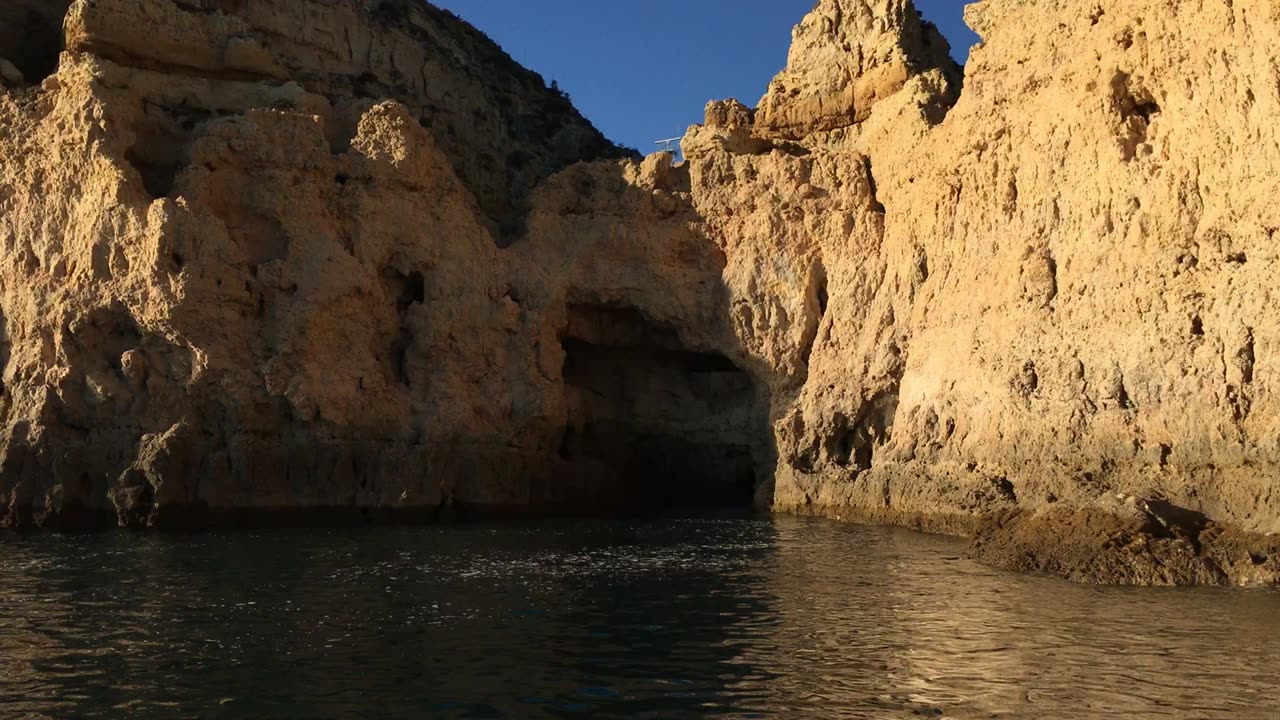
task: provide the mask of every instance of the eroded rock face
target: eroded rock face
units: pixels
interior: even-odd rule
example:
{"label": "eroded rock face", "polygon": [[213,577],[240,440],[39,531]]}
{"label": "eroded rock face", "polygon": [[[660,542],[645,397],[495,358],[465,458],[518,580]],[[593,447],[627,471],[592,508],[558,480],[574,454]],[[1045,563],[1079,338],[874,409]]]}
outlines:
{"label": "eroded rock face", "polygon": [[573,160],[618,153],[556,93],[463,23],[419,2],[194,3],[115,1],[70,4],[60,69],[39,87],[14,87],[0,95],[0,237],[4,241],[5,422],[0,489],[7,524],[86,525],[117,519],[124,524],[178,525],[337,511],[427,518],[449,503],[511,512],[536,506],[528,491],[558,431],[559,348],[535,352],[545,318],[521,312],[500,251],[505,226],[518,227],[533,186]]}
{"label": "eroded rock face", "polygon": [[[500,241],[518,232],[531,189],[551,172],[577,161],[624,155],[578,115],[565,96],[547,90],[541,77],[519,66],[478,31],[446,12],[428,4],[401,0],[310,0],[302,4],[213,0],[193,3],[115,0],[73,3],[66,27],[67,49],[136,70],[151,70],[166,78],[177,76],[223,88],[232,80],[268,87],[299,87],[330,102],[331,116],[324,131],[335,152],[344,149],[363,110],[376,100],[393,97],[431,134],[461,180],[476,199]],[[176,109],[215,114],[236,109],[198,101]],[[245,101],[224,92],[223,103],[257,106],[260,101]],[[280,98],[274,108],[307,110]],[[154,114],[174,116],[174,107],[160,107]],[[188,125],[204,118],[183,118]]]}
{"label": "eroded rock face", "polygon": [[940,115],[954,100],[960,84],[960,70],[951,57],[949,45],[933,25],[923,21],[910,0],[824,0],[795,28],[787,68],[774,79],[756,114],[756,124],[763,133],[798,138],[818,132],[845,128],[868,119],[876,103],[899,92],[912,77],[936,69],[946,90],[938,97],[934,112]]}
{"label": "eroded rock face", "polygon": [[[974,536],[977,556],[1008,567],[1056,572],[1080,580],[1160,584],[1280,582],[1280,452],[1272,348],[1280,339],[1268,292],[1275,284],[1276,66],[1271,54],[1280,21],[1265,5],[1214,0],[1189,9],[1156,3],[982,1],[968,12],[982,38],[961,81],[944,42],[906,0],[824,0],[798,28],[790,62],[757,108],[717,101],[684,141],[686,159],[596,160],[618,154],[553,91],[455,18],[415,2],[84,0],[69,5],[61,66],[46,78],[15,57],[0,100],[0,302],[4,320],[0,501],[6,524],[184,525],[283,516],[436,517],[478,512],[605,511],[733,501]],[[0,54],[21,52],[6,35]]]}
{"label": "eroded rock face", "polygon": [[[1054,570],[1081,579],[1170,583],[1276,580],[1275,550],[1214,555],[1224,527],[1263,537],[1280,531],[1272,395],[1261,371],[1265,347],[1278,330],[1264,310],[1275,267],[1268,259],[1272,211],[1256,200],[1269,195],[1273,180],[1255,171],[1276,161],[1277,144],[1265,116],[1279,99],[1269,82],[1273,64],[1251,38],[1272,37],[1278,28],[1271,13],[1218,2],[1174,16],[1152,3],[1023,3],[988,0],[968,8],[969,22],[985,37],[966,69],[965,91],[944,121],[933,127],[911,84],[878,105],[846,142],[869,159],[884,227],[857,263],[823,260],[829,279],[852,272],[870,275],[843,292],[830,283],[830,314],[849,304],[865,314],[831,323],[832,353],[820,331],[804,389],[779,426],[778,506],[791,509],[893,520],[946,531],[976,525],[986,559],[1012,566]],[[1192,530],[1171,531],[1148,517],[1114,524],[1073,518],[1125,516],[1117,497],[1173,506],[1206,518]],[[1088,564],[1052,560],[1068,540],[1096,560],[1106,549],[1113,561]]]}

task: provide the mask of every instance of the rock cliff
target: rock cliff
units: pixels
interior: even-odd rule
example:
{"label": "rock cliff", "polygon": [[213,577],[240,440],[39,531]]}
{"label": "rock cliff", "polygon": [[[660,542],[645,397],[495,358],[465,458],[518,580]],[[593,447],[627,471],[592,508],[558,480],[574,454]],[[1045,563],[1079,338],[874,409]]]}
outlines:
{"label": "rock cliff", "polygon": [[1277,63],[1268,49],[1280,38],[1280,17],[1265,0],[1194,3],[982,0],[966,14],[983,39],[964,70],[908,0],[823,0],[796,29],[790,61],[755,108],[716,101],[683,141],[687,162],[628,158],[586,123],[563,98],[456,17],[414,1],[114,0],[52,4],[27,0],[0,9],[0,242],[0,305],[4,322],[0,503],[6,524],[171,526],[286,519],[423,518],[471,513],[596,512],[733,502],[973,536],[977,556],[1006,567],[1054,572],[1079,580],[1164,584],[1280,583],[1280,412],[1274,384],[1280,324],[1269,310],[1276,280]]}

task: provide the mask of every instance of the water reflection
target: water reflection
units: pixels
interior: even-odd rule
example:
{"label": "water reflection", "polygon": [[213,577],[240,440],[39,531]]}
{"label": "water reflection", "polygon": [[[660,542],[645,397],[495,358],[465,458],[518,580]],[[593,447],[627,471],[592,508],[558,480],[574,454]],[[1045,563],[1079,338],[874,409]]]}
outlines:
{"label": "water reflection", "polygon": [[1280,713],[1274,693],[1280,679],[1280,594],[1090,588],[982,568],[964,558],[956,542],[898,531],[799,519],[696,518],[625,522],[579,522],[433,528],[192,535],[5,536],[0,568],[0,717],[171,718],[363,717],[446,718],[656,718],[1061,717],[1276,718]]}

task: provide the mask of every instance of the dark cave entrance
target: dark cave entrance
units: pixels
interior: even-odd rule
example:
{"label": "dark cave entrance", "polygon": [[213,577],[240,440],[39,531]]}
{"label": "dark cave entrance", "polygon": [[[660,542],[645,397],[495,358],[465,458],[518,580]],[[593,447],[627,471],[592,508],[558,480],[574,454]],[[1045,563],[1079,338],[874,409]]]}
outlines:
{"label": "dark cave entrance", "polygon": [[37,85],[57,70],[60,53],[63,49],[63,22],[72,0],[12,0],[0,6],[0,57],[7,59],[21,72],[26,84]]}
{"label": "dark cave entrance", "polygon": [[563,341],[566,357],[564,373],[570,418],[559,450],[564,470],[594,510],[636,513],[676,510],[750,509],[765,478],[769,437],[767,400],[753,377],[720,353],[695,351],[685,348],[674,331],[652,323],[633,309],[573,305]]}

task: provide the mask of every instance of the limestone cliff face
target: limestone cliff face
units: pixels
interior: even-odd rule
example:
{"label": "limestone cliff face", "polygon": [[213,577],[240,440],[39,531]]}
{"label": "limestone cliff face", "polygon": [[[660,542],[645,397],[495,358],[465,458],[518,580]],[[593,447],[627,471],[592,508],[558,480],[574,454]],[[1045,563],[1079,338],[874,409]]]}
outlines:
{"label": "limestone cliff face", "polygon": [[[795,28],[787,69],[774,79],[755,116],[756,125],[764,134],[798,138],[817,132],[847,127],[866,120],[877,102],[898,93],[912,76],[939,69],[958,92],[959,70],[950,56],[948,44],[934,26],[922,20],[910,0],[824,0]],[[952,97],[939,97],[937,111],[944,112]]]}
{"label": "limestone cliff face", "polygon": [[[418,516],[452,500],[454,477],[485,477],[488,490],[457,492],[477,507],[523,508],[531,503],[526,485],[546,451],[526,433],[550,422],[549,389],[560,366],[532,351],[540,329],[518,311],[498,246],[523,223],[529,193],[539,181],[575,160],[620,153],[538,77],[519,67],[468,25],[418,2],[145,2],[113,0],[65,4],[65,49],[55,75],[39,78],[40,64],[16,61],[26,80],[0,94],[0,237],[4,244],[4,430],[0,495],[8,524],[96,524],[113,515],[126,525],[223,522],[248,513],[347,508]],[[32,41],[21,23],[1,26],[0,34],[23,33],[19,44]],[[45,17],[49,4],[31,2],[32,23]]]}
{"label": "limestone cliff face", "polygon": [[[985,39],[974,51],[959,101],[936,126],[934,108],[949,97],[948,71],[919,72],[842,134],[808,134],[797,150],[747,159],[772,170],[794,166],[793,194],[776,207],[793,213],[810,242],[784,242],[792,258],[814,257],[826,282],[817,336],[797,398],[776,404],[777,507],[885,519],[941,530],[976,529],[979,555],[996,562],[1090,578],[1149,583],[1276,580],[1275,533],[1280,531],[1274,397],[1266,381],[1266,348],[1277,339],[1266,290],[1274,281],[1271,191],[1278,144],[1269,120],[1279,100],[1271,80],[1276,65],[1264,48],[1278,28],[1268,4],[1211,3],[1173,13],[1156,3],[1028,3],[988,0],[969,7],[968,19]],[[823,168],[860,165],[870,183],[844,184]],[[838,228],[824,227],[859,199],[871,207]],[[1239,532],[1256,534],[1256,550],[1246,551]],[[789,295],[797,308],[805,283],[795,282]],[[822,129],[826,107],[807,105]],[[695,152],[712,127],[692,135]],[[760,110],[786,102],[769,95]]]}
{"label": "limestone cliff face", "polygon": [[686,162],[599,158],[621,155],[555,94],[462,22],[418,2],[81,0],[65,8],[65,50],[54,74],[49,48],[8,28],[49,26],[49,3],[34,3],[0,26],[0,55],[10,60],[0,107],[0,300],[5,325],[0,492],[7,524],[187,525],[283,512],[415,517],[475,512],[597,511],[750,499],[777,508],[973,535],[978,556],[1006,566],[1057,572],[1077,579],[1143,583],[1275,583],[1280,580],[1280,433],[1271,348],[1280,342],[1269,293],[1276,280],[1277,65],[1271,54],[1280,20],[1267,1],[1198,3],[983,0],[967,16],[984,39],[961,76],[944,41],[905,0],[825,0],[797,27],[792,57],[757,108],[717,101],[685,139]]}

